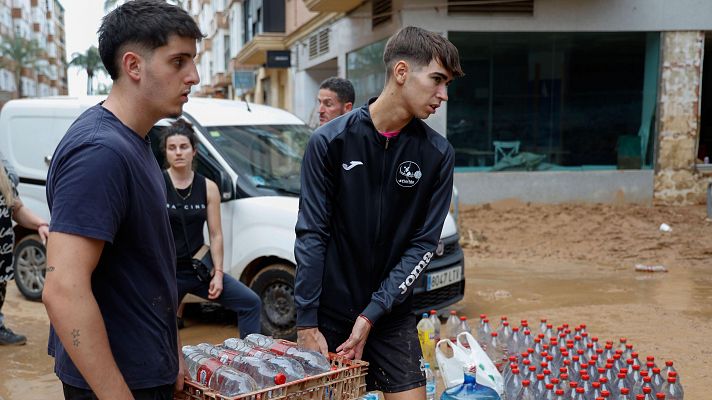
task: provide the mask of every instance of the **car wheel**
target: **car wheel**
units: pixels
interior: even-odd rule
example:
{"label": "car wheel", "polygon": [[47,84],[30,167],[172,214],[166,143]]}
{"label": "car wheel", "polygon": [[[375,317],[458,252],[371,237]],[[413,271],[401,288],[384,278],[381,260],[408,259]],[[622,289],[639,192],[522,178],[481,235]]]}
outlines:
{"label": "car wheel", "polygon": [[29,300],[40,300],[42,296],[42,292],[44,285],[46,269],[46,248],[41,242],[38,235],[29,235],[20,240],[15,247],[14,264],[14,272],[16,285],[21,293]]}
{"label": "car wheel", "polygon": [[261,318],[262,332],[267,335],[290,340],[296,340],[296,310],[294,302],[294,268],[287,264],[273,264],[261,269],[252,280],[250,286],[260,297],[262,302]]}

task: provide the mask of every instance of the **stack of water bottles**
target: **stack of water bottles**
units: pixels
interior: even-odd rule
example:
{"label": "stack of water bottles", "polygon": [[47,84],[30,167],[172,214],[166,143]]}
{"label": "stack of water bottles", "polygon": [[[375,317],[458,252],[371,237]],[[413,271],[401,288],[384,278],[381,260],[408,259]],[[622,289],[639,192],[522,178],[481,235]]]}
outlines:
{"label": "stack of water bottles", "polygon": [[196,346],[184,346],[182,350],[187,365],[190,378],[200,384],[224,396],[236,396],[279,385],[330,371],[332,366],[327,358],[320,353],[297,348],[296,346],[258,334],[250,334],[244,340],[232,338],[225,340],[223,344],[218,346],[202,343]]}
{"label": "stack of water bottles", "polygon": [[[527,320],[521,320],[519,326],[511,326],[506,316],[501,317],[499,325],[495,330],[486,315],[481,314],[476,329],[477,343],[472,347],[481,347],[501,372],[503,379],[503,387],[499,397],[461,397],[457,399],[473,399],[540,400],[677,400],[685,398],[680,377],[670,360],[659,366],[653,356],[647,356],[643,361],[626,338],[620,338],[617,343],[610,341],[602,342],[596,337],[590,335],[584,323],[572,328],[566,323],[555,328],[543,318],[537,328],[531,327]],[[465,317],[458,317],[453,310],[440,334],[454,342],[463,337],[462,332],[472,332]],[[475,374],[465,374],[465,384],[470,380],[476,380]],[[442,399],[451,399],[447,395],[450,389],[444,392]]]}

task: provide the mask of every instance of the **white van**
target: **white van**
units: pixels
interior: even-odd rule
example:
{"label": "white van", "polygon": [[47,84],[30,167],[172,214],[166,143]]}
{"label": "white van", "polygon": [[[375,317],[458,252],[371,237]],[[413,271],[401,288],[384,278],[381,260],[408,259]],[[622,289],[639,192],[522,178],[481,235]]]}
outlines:
{"label": "white van", "polygon": [[[235,101],[199,98],[192,98],[184,107],[183,117],[194,124],[199,143],[196,170],[217,183],[222,195],[222,223],[225,246],[224,270],[246,284],[261,296],[263,302],[262,323],[264,332],[281,337],[295,337],[295,315],[293,297],[295,261],[293,252],[300,186],[300,170],[303,153],[311,131],[299,118],[281,109]],[[83,111],[101,101],[103,97],[53,97],[49,98],[15,100],[8,102],[0,112],[0,148],[20,178],[19,192],[26,205],[44,218],[50,218],[45,195],[47,169],[56,146],[71,124]],[[441,244],[427,271],[415,285],[414,312],[441,309],[462,299],[464,295],[464,259],[454,218],[448,214],[441,236]],[[46,264],[44,248],[35,233],[16,226],[16,282],[23,295],[31,299],[41,299]],[[160,164],[165,160],[157,149],[161,132],[171,121],[161,120],[149,133],[153,148]]]}

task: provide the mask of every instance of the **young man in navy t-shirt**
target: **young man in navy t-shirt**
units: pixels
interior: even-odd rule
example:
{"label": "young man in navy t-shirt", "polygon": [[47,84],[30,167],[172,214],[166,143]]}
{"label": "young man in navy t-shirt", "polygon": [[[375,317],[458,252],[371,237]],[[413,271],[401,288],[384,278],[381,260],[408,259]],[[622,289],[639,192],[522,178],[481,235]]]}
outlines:
{"label": "young man in navy t-shirt", "polygon": [[120,6],[105,17],[99,31],[99,51],[103,62],[113,81],[113,87],[106,101],[87,110],[72,125],[54,153],[47,180],[47,196],[52,218],[48,243],[48,264],[43,298],[51,323],[48,351],[55,359],[55,372],[63,383],[65,398],[148,399],[172,399],[174,390],[182,389],[185,364],[180,353],[176,322],[177,294],[174,247],[167,213],[165,187],[159,166],[153,155],[147,135],[152,126],[162,118],[179,116],[192,86],[200,82],[195,65],[196,44],[203,36],[193,19],[182,9],[163,2],[136,0]]}

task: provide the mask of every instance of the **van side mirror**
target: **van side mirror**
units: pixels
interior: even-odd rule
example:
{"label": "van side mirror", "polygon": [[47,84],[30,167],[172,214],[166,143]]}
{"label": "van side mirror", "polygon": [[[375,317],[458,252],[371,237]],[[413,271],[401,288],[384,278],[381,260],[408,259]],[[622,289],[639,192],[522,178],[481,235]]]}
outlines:
{"label": "van side mirror", "polygon": [[223,171],[219,171],[219,185],[222,201],[230,200],[234,198],[235,188],[229,175]]}

